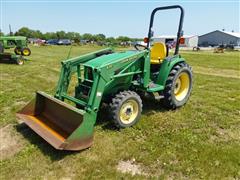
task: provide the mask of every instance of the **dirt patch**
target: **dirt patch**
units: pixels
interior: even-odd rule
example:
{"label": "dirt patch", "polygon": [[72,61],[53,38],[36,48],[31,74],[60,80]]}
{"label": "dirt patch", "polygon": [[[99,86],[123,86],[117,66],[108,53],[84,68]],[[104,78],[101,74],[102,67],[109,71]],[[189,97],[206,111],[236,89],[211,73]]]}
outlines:
{"label": "dirt patch", "polygon": [[194,66],[193,68],[193,72],[199,74],[209,75],[223,77],[236,78],[240,79],[240,74],[238,70],[224,69],[210,68],[206,67]]}
{"label": "dirt patch", "polygon": [[134,158],[133,160],[121,161],[119,162],[117,166],[117,170],[123,173],[128,173],[132,175],[147,175],[146,173],[142,171],[142,167],[134,161],[136,160]]}
{"label": "dirt patch", "polygon": [[11,124],[4,127],[0,128],[0,160],[6,159],[14,155],[21,150],[23,146],[23,142],[21,140],[20,136],[18,136],[15,134],[14,133],[14,129],[12,124]]}
{"label": "dirt patch", "polygon": [[240,133],[239,129],[232,128],[230,129],[217,128],[216,132],[217,134],[217,136],[226,141],[232,140],[236,140],[240,141]]}
{"label": "dirt patch", "polygon": [[209,140],[212,142],[221,142],[236,141],[240,141],[240,133],[239,128],[234,127],[228,128],[230,129],[225,129],[217,127],[215,132],[216,133],[212,135]]}

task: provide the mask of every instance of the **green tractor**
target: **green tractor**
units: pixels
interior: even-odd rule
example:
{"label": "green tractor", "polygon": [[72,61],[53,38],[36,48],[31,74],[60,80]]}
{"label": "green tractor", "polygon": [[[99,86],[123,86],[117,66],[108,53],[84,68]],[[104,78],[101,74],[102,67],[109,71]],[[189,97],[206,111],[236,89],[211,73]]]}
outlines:
{"label": "green tractor", "polygon": [[[79,150],[90,147],[93,142],[93,132],[99,110],[102,103],[108,104],[109,108],[109,117],[118,128],[126,128],[134,125],[140,120],[142,109],[142,101],[139,95],[141,92],[148,93],[158,93],[163,99],[164,105],[168,108],[175,109],[184,105],[189,98],[192,88],[192,72],[190,67],[179,54],[179,45],[182,34],[182,30],[184,11],[181,6],[176,5],[174,6],[159,7],[153,10],[151,15],[148,38],[144,38],[148,45],[144,46],[137,44],[135,46],[136,50],[121,52],[115,52],[111,49],[105,49],[70,59],[62,61],[62,67],[55,95],[52,96],[40,91],[36,92],[36,98],[17,113],[17,117],[24,121],[33,130],[54,147],[61,150]],[[158,42],[152,43],[153,34],[152,29],[155,12],[167,9],[179,9],[181,13],[177,36],[177,41],[174,55],[169,55],[166,45]],[[74,96],[69,93],[69,85],[74,75],[77,77]]]}
{"label": "green tractor", "polygon": [[28,48],[27,43],[27,38],[23,36],[1,36],[0,39],[0,43],[3,49],[7,49],[14,48],[14,51],[16,55],[30,56],[31,54],[31,50]]}
{"label": "green tractor", "polygon": [[[11,61],[15,62],[20,65],[22,65],[24,62],[24,58],[21,56],[30,56],[31,52],[27,45],[27,41],[26,37],[20,36],[1,36],[0,39],[0,61]],[[15,54],[4,52],[4,49],[11,49],[9,48],[14,48],[14,50]]]}

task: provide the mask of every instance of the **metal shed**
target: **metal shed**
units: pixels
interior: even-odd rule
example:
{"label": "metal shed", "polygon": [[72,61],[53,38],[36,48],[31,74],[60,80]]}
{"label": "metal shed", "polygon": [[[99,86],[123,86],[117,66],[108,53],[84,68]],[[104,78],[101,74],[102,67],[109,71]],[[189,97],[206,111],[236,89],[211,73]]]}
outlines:
{"label": "metal shed", "polygon": [[210,32],[206,34],[199,36],[199,46],[212,46],[225,45],[229,45],[240,46],[240,33],[238,32],[231,32],[216,30],[217,31]]}

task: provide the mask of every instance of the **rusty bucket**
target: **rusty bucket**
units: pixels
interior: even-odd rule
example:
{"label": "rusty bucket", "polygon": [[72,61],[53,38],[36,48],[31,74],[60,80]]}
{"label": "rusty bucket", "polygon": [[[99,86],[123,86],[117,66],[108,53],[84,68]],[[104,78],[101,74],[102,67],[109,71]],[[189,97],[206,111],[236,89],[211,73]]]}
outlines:
{"label": "rusty bucket", "polygon": [[23,121],[34,131],[44,139],[56,149],[65,150],[79,150],[84,149],[92,145],[93,139],[93,130],[94,122],[91,120],[92,116],[84,110],[78,109],[45,93],[43,92],[36,92],[36,98],[28,104],[20,111],[17,113],[17,117]]}

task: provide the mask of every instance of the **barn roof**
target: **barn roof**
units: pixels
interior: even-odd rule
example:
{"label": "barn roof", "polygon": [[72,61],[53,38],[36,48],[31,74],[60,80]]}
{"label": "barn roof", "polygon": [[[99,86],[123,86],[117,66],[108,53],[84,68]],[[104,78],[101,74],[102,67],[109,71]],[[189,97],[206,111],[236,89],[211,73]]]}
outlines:
{"label": "barn roof", "polygon": [[232,32],[226,31],[216,30],[202,35],[199,37],[204,36],[215,32],[219,32],[229,35],[239,38],[240,38],[240,32]]}
{"label": "barn roof", "polygon": [[240,38],[240,32],[232,32],[224,31],[220,31],[222,32],[230,35],[233,36]]}

